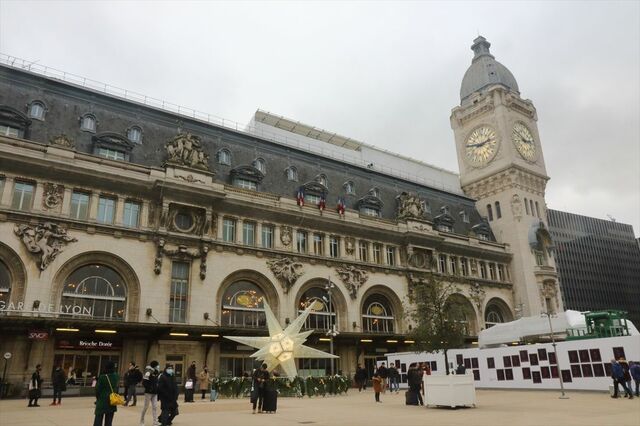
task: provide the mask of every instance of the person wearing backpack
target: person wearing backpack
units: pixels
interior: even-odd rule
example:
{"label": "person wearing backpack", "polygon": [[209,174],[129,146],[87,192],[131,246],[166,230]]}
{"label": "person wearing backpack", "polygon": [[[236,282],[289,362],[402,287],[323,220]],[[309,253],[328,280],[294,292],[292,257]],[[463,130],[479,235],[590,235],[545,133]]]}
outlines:
{"label": "person wearing backpack", "polygon": [[140,426],[144,426],[144,418],[149,406],[151,404],[153,424],[155,426],[159,426],[157,408],[158,398],[158,387],[159,365],[158,361],[153,360],[149,365],[145,367],[145,372],[142,381],[145,390],[144,399],[144,405],[141,413]]}
{"label": "person wearing backpack", "polygon": [[115,363],[112,361],[108,361],[105,366],[103,373],[98,377],[95,388],[96,401],[95,404],[95,414],[93,426],[112,426],[114,414],[117,410],[117,405],[111,405],[110,397],[112,393],[117,393],[118,390],[119,376],[115,371]]}

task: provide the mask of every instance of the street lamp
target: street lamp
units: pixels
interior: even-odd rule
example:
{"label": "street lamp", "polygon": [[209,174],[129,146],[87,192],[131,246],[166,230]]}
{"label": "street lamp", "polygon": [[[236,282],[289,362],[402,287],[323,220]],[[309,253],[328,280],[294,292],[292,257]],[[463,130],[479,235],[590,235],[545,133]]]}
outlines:
{"label": "street lamp", "polygon": [[[326,334],[330,339],[330,354],[333,355],[334,353],[333,342],[334,338],[338,333],[333,322],[332,290],[335,288],[335,284],[331,282],[329,277],[325,286],[325,289],[328,295],[329,315],[329,326],[328,330]],[[330,373],[332,377],[334,374],[334,358],[330,358]]]}
{"label": "street lamp", "polygon": [[552,341],[552,345],[554,350],[554,354],[556,358],[556,365],[558,372],[558,376],[560,384],[561,394],[560,399],[569,399],[569,397],[565,395],[560,365],[560,358],[556,348],[556,343],[555,341],[551,318],[554,314],[550,312],[544,312],[540,314],[548,318],[550,330],[550,336]]}

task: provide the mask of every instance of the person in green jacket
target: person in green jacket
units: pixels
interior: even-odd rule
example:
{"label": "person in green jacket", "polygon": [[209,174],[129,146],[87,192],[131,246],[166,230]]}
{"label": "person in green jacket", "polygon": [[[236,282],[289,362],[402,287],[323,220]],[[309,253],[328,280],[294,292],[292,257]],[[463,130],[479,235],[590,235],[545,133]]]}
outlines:
{"label": "person in green jacket", "polygon": [[103,372],[98,378],[95,390],[96,394],[95,411],[95,416],[93,426],[112,426],[113,419],[114,415],[117,410],[117,406],[110,405],[110,395],[112,391],[117,393],[118,391],[119,376],[115,371],[115,362],[109,361],[106,365]]}

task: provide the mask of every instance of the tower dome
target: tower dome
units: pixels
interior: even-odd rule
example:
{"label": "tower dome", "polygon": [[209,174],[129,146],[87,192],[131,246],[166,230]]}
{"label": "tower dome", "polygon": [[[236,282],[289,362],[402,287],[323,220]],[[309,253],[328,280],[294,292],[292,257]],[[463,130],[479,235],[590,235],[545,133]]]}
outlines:
{"label": "tower dome", "polygon": [[519,93],[519,89],[515,78],[511,72],[491,55],[489,50],[490,44],[484,37],[478,36],[471,47],[474,52],[474,57],[471,65],[466,72],[463,78],[460,91],[460,97],[462,102],[475,92],[479,92],[492,85],[498,84],[514,92]]}

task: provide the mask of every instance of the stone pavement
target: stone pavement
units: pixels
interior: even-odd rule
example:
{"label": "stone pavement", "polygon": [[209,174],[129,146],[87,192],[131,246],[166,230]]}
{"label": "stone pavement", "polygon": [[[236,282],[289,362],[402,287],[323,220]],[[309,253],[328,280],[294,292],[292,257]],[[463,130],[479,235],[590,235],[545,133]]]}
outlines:
{"label": "stone pavement", "polygon": [[[583,392],[570,392],[568,401],[558,399],[559,392],[544,391],[477,390],[477,408],[428,408],[404,405],[404,392],[381,395],[382,403],[376,404],[371,390],[361,393],[350,391],[349,395],[323,398],[280,398],[278,402],[278,412],[274,414],[251,414],[249,399],[224,399],[213,402],[180,403],[180,414],[174,421],[174,426],[226,425],[287,426],[310,425],[314,426],[331,425],[368,426],[457,425],[515,426],[520,425],[640,426],[640,398],[613,400],[605,393]],[[41,408],[26,408],[26,400],[0,400],[0,426],[87,426],[93,423],[93,398],[66,398],[61,407],[48,407],[50,400],[41,400]],[[114,426],[138,426],[141,405],[135,407],[119,408],[114,419]],[[147,426],[153,424],[149,410],[146,421]]]}

